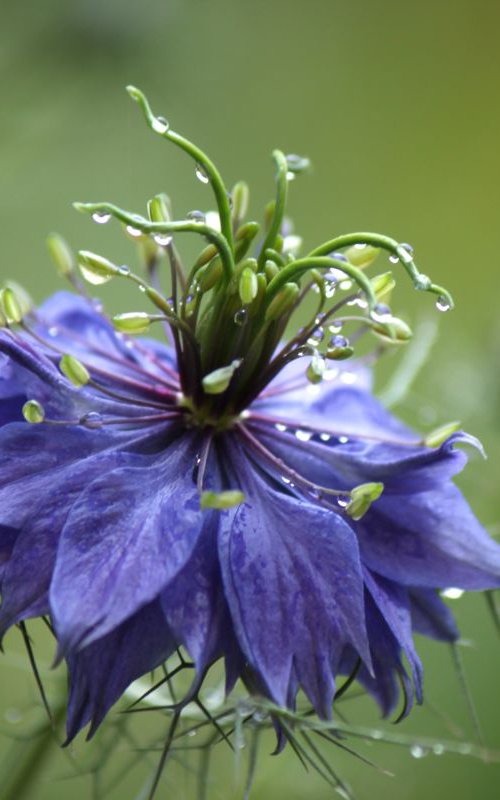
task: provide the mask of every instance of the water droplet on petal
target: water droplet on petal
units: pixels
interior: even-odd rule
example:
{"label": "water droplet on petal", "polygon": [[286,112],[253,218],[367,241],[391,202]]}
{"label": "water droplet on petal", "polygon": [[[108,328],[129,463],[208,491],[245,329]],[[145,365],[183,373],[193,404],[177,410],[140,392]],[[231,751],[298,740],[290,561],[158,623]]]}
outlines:
{"label": "water droplet on petal", "polygon": [[351,501],[351,496],[348,494],[345,494],[337,496],[336,501],[337,499],[337,505],[341,508],[346,508],[349,504]]}
{"label": "water droplet on petal", "polygon": [[308,442],[312,437],[312,432],[300,429],[295,430],[295,435],[298,440],[304,442]]}
{"label": "water droplet on petal", "polygon": [[203,169],[198,163],[195,168],[195,174],[197,178],[200,182],[204,184],[208,184],[209,183],[209,179],[207,175]]}
{"label": "water droplet on petal", "polygon": [[440,594],[443,597],[447,599],[454,600],[460,599],[464,593],[463,589],[453,587],[449,587],[441,591]]}
{"label": "water droplet on petal", "polygon": [[331,438],[331,434],[325,433],[321,433],[319,436],[319,437],[322,442],[328,442]]}
{"label": "water droplet on petal", "polygon": [[98,224],[104,224],[108,223],[112,216],[108,213],[100,212],[94,212],[92,215],[92,220]]}
{"label": "water droplet on petal", "polygon": [[341,330],[343,326],[343,322],[340,321],[330,325],[328,329],[330,333],[335,334],[339,333]]}
{"label": "water droplet on petal", "polygon": [[103,419],[102,415],[97,412],[89,412],[81,418],[80,423],[86,427],[93,430],[101,428],[103,425]]}
{"label": "water droplet on petal", "polygon": [[128,276],[130,273],[130,268],[126,265],[122,265],[118,268],[118,272],[123,276]]}
{"label": "water droplet on petal", "polygon": [[389,261],[394,264],[400,263],[399,262],[400,259],[399,259],[398,255],[394,254],[393,254],[389,256]]}
{"label": "water droplet on petal", "polygon": [[276,423],[275,426],[276,430],[280,432],[286,432],[287,428],[288,427],[284,424],[280,423]]}
{"label": "water droplet on petal", "polygon": [[168,121],[162,116],[158,116],[153,119],[152,126],[153,130],[159,134],[163,134],[167,132],[170,126]]}
{"label": "water droplet on petal", "polygon": [[371,314],[372,319],[377,322],[387,322],[391,320],[392,316],[391,310],[388,305],[383,304],[379,303],[374,308]]}
{"label": "water droplet on petal", "polygon": [[436,302],[436,307],[439,311],[444,312],[448,311],[449,310],[451,306],[448,300],[443,296],[439,296]]}
{"label": "water droplet on petal", "polygon": [[349,442],[349,437],[345,436],[346,435],[342,435],[338,437],[338,442],[341,444],[345,444]]}
{"label": "water droplet on petal", "polygon": [[351,385],[357,382],[357,374],[346,371],[342,371],[340,375],[340,381],[345,384],[347,385]]}
{"label": "water droplet on petal", "polygon": [[437,756],[443,755],[445,751],[445,749],[444,745],[438,743],[432,746],[432,753]]}
{"label": "water droplet on petal", "polygon": [[51,326],[50,328],[49,326],[48,332],[49,336],[54,337],[56,337],[59,333],[59,328],[56,326]]}
{"label": "water droplet on petal", "polygon": [[247,313],[246,309],[239,309],[234,315],[233,319],[235,324],[239,326],[243,326],[247,320]]}
{"label": "water droplet on petal", "polygon": [[296,176],[294,172],[290,171],[287,171],[286,176],[287,181],[290,182],[294,180]]}
{"label": "water droplet on petal", "polygon": [[284,484],[285,483],[287,485],[291,485],[291,480],[287,477],[282,475],[281,478]]}

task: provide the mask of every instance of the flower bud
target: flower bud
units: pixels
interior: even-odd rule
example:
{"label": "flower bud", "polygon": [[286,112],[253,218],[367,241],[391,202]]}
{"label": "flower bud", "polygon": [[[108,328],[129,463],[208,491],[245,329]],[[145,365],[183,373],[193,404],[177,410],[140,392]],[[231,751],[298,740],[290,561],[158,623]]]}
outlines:
{"label": "flower bud", "polygon": [[315,354],[312,359],[306,371],[306,376],[310,383],[315,384],[320,383],[323,379],[323,377],[326,367],[324,358],[320,354]]}
{"label": "flower bud", "polygon": [[394,280],[392,272],[388,271],[372,278],[371,282],[374,293],[378,302],[382,300],[385,302],[389,301],[391,293],[396,285],[396,281]]}
{"label": "flower bud", "polygon": [[75,387],[79,388],[87,384],[90,380],[90,374],[84,365],[77,359],[66,353],[59,361],[59,367],[61,371],[66,377]]}
{"label": "flower bud", "polygon": [[78,264],[83,277],[90,283],[94,285],[100,285],[106,283],[112,278],[119,275],[119,268],[109,260],[103,257],[88,251],[79,251],[78,256]]}
{"label": "flower bud", "polygon": [[402,320],[396,317],[391,317],[390,321],[377,323],[372,323],[372,330],[379,338],[388,343],[395,344],[404,344],[412,338],[412,332],[409,326]]}
{"label": "flower bud", "polygon": [[259,222],[250,221],[241,226],[236,232],[235,237],[235,258],[237,262],[246,254],[252,242],[255,238],[260,228]]}
{"label": "flower bud", "polygon": [[28,422],[32,424],[37,424],[43,422],[45,418],[45,411],[42,405],[38,401],[34,400],[29,400],[22,406],[22,412],[24,419]]}
{"label": "flower bud", "polygon": [[218,257],[213,258],[203,271],[200,271],[198,279],[198,284],[202,292],[206,292],[213,288],[220,278],[223,271],[222,260]]}

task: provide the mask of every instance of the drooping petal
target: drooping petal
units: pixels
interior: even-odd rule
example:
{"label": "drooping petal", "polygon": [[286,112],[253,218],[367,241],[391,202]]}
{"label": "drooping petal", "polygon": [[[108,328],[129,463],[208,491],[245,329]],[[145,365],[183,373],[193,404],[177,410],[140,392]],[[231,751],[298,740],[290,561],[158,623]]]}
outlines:
{"label": "drooping petal", "polygon": [[405,497],[394,495],[383,495],[358,524],[357,531],[363,560],[370,569],[404,586],[418,586],[424,588],[440,588],[451,586],[472,590],[500,587],[500,546],[491,539],[472,512],[459,490],[452,483],[446,483],[433,490],[414,494],[409,492]]}
{"label": "drooping petal", "polygon": [[355,538],[349,526],[338,516],[280,491],[249,462],[247,453],[233,439],[228,450],[234,472],[247,498],[235,512],[221,514],[219,549],[225,591],[240,644],[252,667],[260,676],[270,695],[276,702],[286,705],[293,667],[300,683],[320,714],[329,716],[334,692],[334,674],[343,649],[349,642],[369,666],[370,662],[365,628],[361,568]]}
{"label": "drooping petal", "polygon": [[154,599],[184,566],[191,554],[202,529],[202,513],[199,509],[199,497],[192,476],[197,450],[197,434],[186,434],[169,445],[163,455],[153,460],[148,467],[127,467],[114,470],[95,479],[82,493],[71,509],[62,532],[50,594],[50,601],[57,633],[63,650],[85,646],[108,633],[134,612]]}
{"label": "drooping petal", "polygon": [[458,640],[460,634],[451,611],[439,597],[436,591],[432,589],[411,588],[409,592],[411,614],[413,627],[416,632],[439,641],[453,642]]}
{"label": "drooping petal", "polygon": [[67,657],[70,676],[70,693],[68,705],[67,733],[69,742],[91,720],[89,736],[93,734],[110,708],[119,698],[132,681],[153,670],[167,659],[175,649],[177,643],[167,625],[159,601],[154,601],[139,610],[110,633],[81,650]]}

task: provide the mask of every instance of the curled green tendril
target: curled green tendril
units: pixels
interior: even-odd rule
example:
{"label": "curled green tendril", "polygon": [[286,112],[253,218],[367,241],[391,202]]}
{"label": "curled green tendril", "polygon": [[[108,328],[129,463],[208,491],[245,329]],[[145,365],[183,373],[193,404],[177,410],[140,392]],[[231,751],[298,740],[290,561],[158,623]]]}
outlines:
{"label": "curled green tendril", "polygon": [[234,271],[234,261],[232,251],[225,237],[213,228],[204,223],[185,220],[166,222],[152,222],[143,217],[128,212],[115,205],[106,202],[90,203],[74,202],[75,210],[90,214],[98,213],[109,214],[114,218],[127,225],[132,226],[144,233],[154,235],[170,233],[196,233],[203,236],[215,245],[219,252],[223,266],[226,281],[230,280]]}
{"label": "curled green tendril", "polygon": [[392,238],[371,232],[358,232],[342,235],[334,238],[313,249],[307,256],[322,256],[356,244],[366,244],[381,248],[397,257],[410,277],[415,288],[420,291],[426,291],[442,297],[450,309],[454,307],[454,303],[451,294],[444,288],[432,282],[430,278],[420,272],[415,264],[411,255],[405,247]]}
{"label": "curled green tendril", "polygon": [[[221,230],[231,250],[233,242],[231,211],[228,193],[221,176],[214,164],[202,150],[179,134],[167,128],[161,135],[178,146],[194,159],[196,164],[202,168],[214,192],[221,222]],[[155,126],[157,118],[153,113],[146,97],[139,89],[133,86],[127,86],[127,92],[134,101],[138,103],[142,110],[149,126],[153,131],[158,132]]]}

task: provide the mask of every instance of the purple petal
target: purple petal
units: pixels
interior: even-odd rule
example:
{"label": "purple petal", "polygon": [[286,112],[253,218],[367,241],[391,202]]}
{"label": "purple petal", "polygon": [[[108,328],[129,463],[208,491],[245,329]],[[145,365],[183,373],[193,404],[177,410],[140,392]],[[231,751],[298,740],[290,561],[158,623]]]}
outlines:
{"label": "purple petal", "polygon": [[350,642],[366,663],[370,664],[364,617],[362,577],[356,542],[351,529],[339,516],[277,491],[250,464],[244,451],[233,441],[227,451],[247,501],[234,512],[221,514],[219,550],[225,590],[238,638],[251,666],[261,677],[271,697],[282,705],[286,705],[293,667],[301,685],[320,714],[329,716],[334,692],[334,675],[342,650]]}
{"label": "purple petal", "polygon": [[458,489],[452,484],[436,485],[435,490],[402,496],[383,494],[357,527],[362,558],[370,569],[405,586],[419,586],[423,588],[440,588],[451,586],[472,590],[481,590],[500,586],[500,546],[492,540],[476,518]]}
{"label": "purple petal", "polygon": [[153,602],[143,607],[130,618],[123,622],[112,632],[76,653],[72,654],[67,658],[70,676],[70,694],[68,706],[67,733],[69,742],[88,721],[92,721],[89,737],[93,734],[111,706],[116,702],[131,682],[156,668],[170,656],[176,647],[175,641],[166,623],[159,602]]}
{"label": "purple petal", "polygon": [[167,448],[162,456],[153,460],[148,467],[118,469],[98,477],[86,488],[72,508],[62,532],[49,599],[62,649],[85,646],[108,633],[125,619],[159,595],[189,559],[202,528],[202,514],[199,509],[199,497],[192,476],[197,451],[196,434],[186,434]]}
{"label": "purple petal", "polygon": [[412,622],[414,630],[419,633],[439,641],[453,642],[458,640],[460,634],[451,611],[439,597],[434,589],[419,589],[411,588],[409,593]]}

